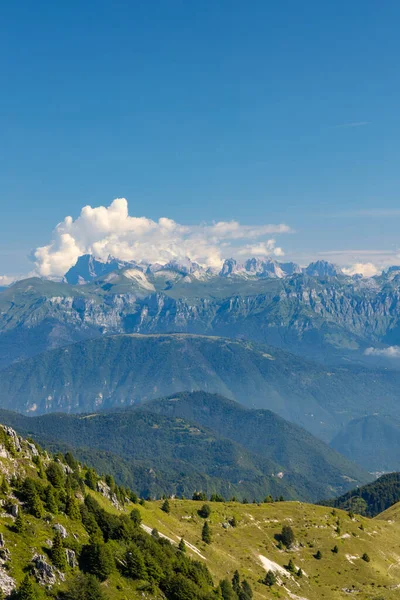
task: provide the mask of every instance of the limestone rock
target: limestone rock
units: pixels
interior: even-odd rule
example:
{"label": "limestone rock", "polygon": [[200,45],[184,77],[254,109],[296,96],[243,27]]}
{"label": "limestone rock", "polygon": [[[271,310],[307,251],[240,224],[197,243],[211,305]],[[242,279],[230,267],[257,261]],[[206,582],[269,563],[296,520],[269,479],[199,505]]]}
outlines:
{"label": "limestone rock", "polygon": [[41,585],[52,586],[57,582],[57,577],[62,580],[66,579],[65,578],[64,574],[59,571],[54,567],[47,562],[45,555],[35,554],[32,559],[32,562],[34,566],[33,570],[36,579]]}
{"label": "limestone rock", "polygon": [[64,539],[66,538],[68,534],[66,528],[60,524],[58,523],[53,526],[53,528],[54,530],[59,532],[60,533],[62,538]]}

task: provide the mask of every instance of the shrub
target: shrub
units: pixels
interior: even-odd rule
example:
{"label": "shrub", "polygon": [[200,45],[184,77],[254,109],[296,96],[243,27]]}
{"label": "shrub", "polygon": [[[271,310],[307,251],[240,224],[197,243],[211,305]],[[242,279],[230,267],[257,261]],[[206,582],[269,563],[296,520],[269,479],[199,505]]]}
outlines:
{"label": "shrub", "polygon": [[211,507],[207,504],[203,504],[203,505],[198,511],[198,515],[203,518],[205,519],[209,517],[211,513]]}
{"label": "shrub", "polygon": [[272,570],[268,570],[268,572],[267,572],[264,580],[263,583],[268,586],[271,587],[276,584],[277,579],[275,574]]}
{"label": "shrub", "polygon": [[295,540],[295,536],[293,531],[291,527],[286,525],[282,528],[280,539],[281,543],[288,548],[292,546]]}
{"label": "shrub", "polygon": [[366,562],[370,562],[370,558],[368,554],[366,553],[365,552],[362,556],[362,560],[364,560]]}

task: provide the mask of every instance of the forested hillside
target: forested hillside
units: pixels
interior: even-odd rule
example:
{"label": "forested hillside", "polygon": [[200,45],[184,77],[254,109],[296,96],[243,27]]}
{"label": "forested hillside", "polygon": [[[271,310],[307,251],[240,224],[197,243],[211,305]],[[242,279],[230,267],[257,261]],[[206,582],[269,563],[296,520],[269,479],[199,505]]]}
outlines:
{"label": "forested hillside", "polygon": [[119,482],[135,486],[144,497],[164,494],[183,494],[191,496],[196,489],[203,489],[210,493],[218,493],[227,498],[234,496],[259,500],[270,494],[291,499],[316,500],[337,495],[370,479],[368,474],[304,430],[278,417],[269,411],[250,411],[220,396],[198,392],[152,402],[137,407],[87,415],[68,415],[57,413],[36,417],[28,417],[0,410],[0,420],[14,427],[22,434],[32,436],[46,446],[54,450],[72,448],[79,457],[105,471],[112,473]]}

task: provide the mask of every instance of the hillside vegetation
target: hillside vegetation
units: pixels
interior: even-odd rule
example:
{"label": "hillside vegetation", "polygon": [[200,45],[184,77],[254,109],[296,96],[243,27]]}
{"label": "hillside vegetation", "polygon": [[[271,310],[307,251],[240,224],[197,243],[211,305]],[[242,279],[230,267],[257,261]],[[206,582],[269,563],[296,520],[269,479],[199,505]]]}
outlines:
{"label": "hillside vegetation", "polygon": [[326,502],[326,504],[343,509],[352,511],[356,513],[371,516],[375,516],[384,511],[396,503],[400,501],[400,473],[396,472],[383,475],[375,481],[364,486],[351,490],[338,498]]}
{"label": "hillside vegetation", "polygon": [[250,411],[223,397],[202,392],[186,393],[122,410],[78,416],[56,413],[38,417],[28,417],[0,410],[0,419],[15,428],[22,434],[31,436],[47,447],[57,451],[72,448],[79,458],[114,476],[121,483],[134,486],[145,497],[159,496],[165,493],[191,496],[196,489],[218,493],[228,498],[232,496],[261,499],[270,494],[288,499],[316,500],[337,495],[369,480],[371,476],[299,427],[285,421],[269,411]]}
{"label": "hillside vegetation", "polygon": [[398,556],[399,523],[350,515],[340,510],[294,502],[273,502],[271,498],[261,504],[240,504],[236,502],[208,501],[199,492],[197,501],[178,499],[139,502],[133,492],[115,485],[111,477],[100,478],[93,470],[78,464],[72,455],[51,457],[29,442],[18,437],[12,429],[0,427],[0,463],[3,474],[0,487],[3,511],[0,517],[0,587],[6,595],[19,600],[53,598],[59,600],[162,600],[236,600],[267,599],[297,600],[344,599],[354,592],[360,600],[396,599],[400,580],[400,564]]}

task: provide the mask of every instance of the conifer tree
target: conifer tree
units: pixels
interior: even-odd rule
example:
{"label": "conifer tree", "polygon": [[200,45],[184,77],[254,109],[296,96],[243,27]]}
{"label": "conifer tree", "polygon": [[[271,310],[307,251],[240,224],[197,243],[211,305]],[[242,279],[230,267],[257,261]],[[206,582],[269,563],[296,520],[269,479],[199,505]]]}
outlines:
{"label": "conifer tree", "polygon": [[19,508],[17,516],[14,523],[14,528],[16,532],[20,534],[24,533],[25,527],[25,521],[21,511]]}
{"label": "conifer tree", "polygon": [[60,532],[56,531],[53,539],[53,543],[51,551],[51,556],[53,564],[61,571],[65,571],[67,567],[67,563],[65,550],[63,544],[63,540]]}
{"label": "conifer tree", "polygon": [[240,592],[240,576],[238,570],[235,570],[232,580],[232,587],[234,592],[238,595]]}
{"label": "conifer tree", "polygon": [[138,527],[141,525],[142,519],[140,510],[137,508],[133,508],[130,514],[130,518],[137,527]]}
{"label": "conifer tree", "polygon": [[253,592],[251,587],[247,581],[245,580],[244,579],[241,585],[241,589],[238,596],[239,596],[239,600],[252,600],[253,596]]}
{"label": "conifer tree", "polygon": [[53,488],[51,485],[48,485],[45,490],[45,506],[47,510],[53,514],[57,514],[58,512],[58,503],[57,503]]}
{"label": "conifer tree", "polygon": [[289,526],[285,525],[282,529],[280,538],[284,546],[288,548],[290,548],[294,542],[295,541],[295,537],[292,528]]}
{"label": "conifer tree", "polygon": [[77,521],[81,521],[81,516],[80,512],[79,505],[74,495],[70,494],[67,498],[66,505],[66,512],[67,516],[73,520]]}
{"label": "conifer tree", "polygon": [[212,540],[211,533],[209,525],[207,521],[205,521],[205,522],[202,529],[202,539],[205,543],[210,544]]}
{"label": "conifer tree", "polygon": [[219,582],[219,590],[221,594],[223,600],[237,600],[237,594],[233,591],[231,583],[226,579],[223,580]]}
{"label": "conifer tree", "polygon": [[178,545],[178,548],[181,552],[186,553],[186,546],[183,538],[182,537]]}
{"label": "conifer tree", "polygon": [[19,587],[18,592],[18,600],[38,600],[39,597],[34,584],[30,576],[26,575],[22,581]]}
{"label": "conifer tree", "polygon": [[271,570],[268,570],[264,580],[264,584],[270,587],[272,587],[276,582],[276,577],[275,573]]}
{"label": "conifer tree", "polygon": [[290,571],[288,572],[294,573],[296,570],[294,562],[292,558],[290,558],[287,569]]}
{"label": "conifer tree", "polygon": [[170,504],[168,499],[165,499],[161,507],[161,510],[166,513],[170,513]]}
{"label": "conifer tree", "polygon": [[133,579],[146,579],[147,575],[146,567],[143,555],[141,551],[136,545],[132,544],[128,549],[125,556],[125,559],[127,576]]}

